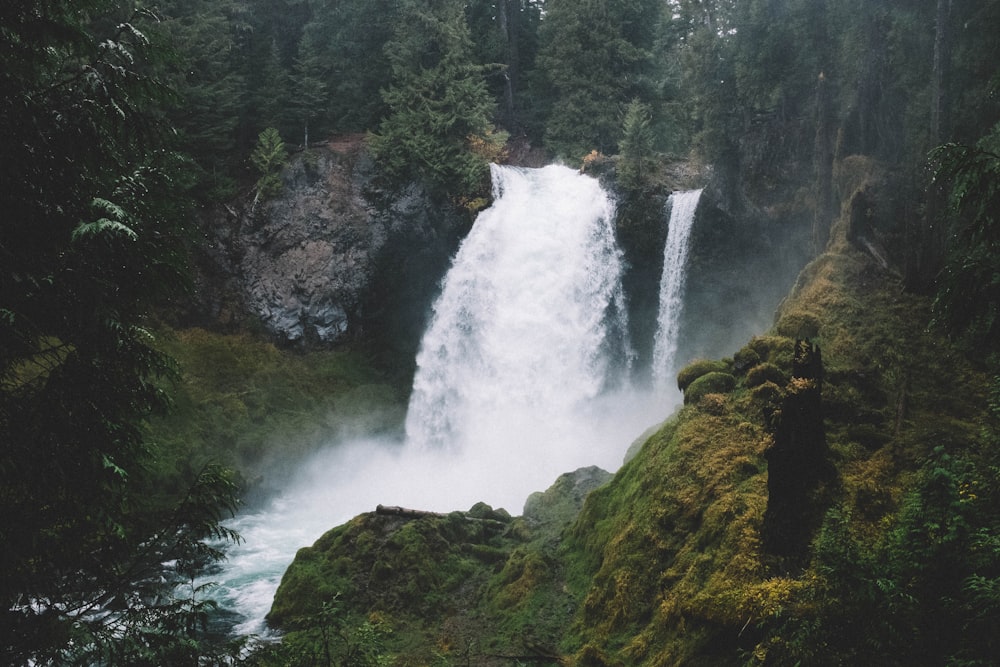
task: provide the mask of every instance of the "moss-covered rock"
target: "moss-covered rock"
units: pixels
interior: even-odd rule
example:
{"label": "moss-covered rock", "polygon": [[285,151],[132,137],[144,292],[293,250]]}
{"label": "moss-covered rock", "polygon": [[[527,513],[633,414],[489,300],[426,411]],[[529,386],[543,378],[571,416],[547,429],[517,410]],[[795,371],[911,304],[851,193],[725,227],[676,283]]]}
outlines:
{"label": "moss-covered rock", "polygon": [[779,386],[783,386],[787,381],[787,377],[776,365],[766,362],[755,366],[748,371],[745,380],[745,385],[749,388],[753,388],[768,382],[772,383]]}
{"label": "moss-covered rock", "polygon": [[736,379],[732,374],[724,372],[714,371],[700,376],[688,385],[684,393],[684,400],[685,404],[692,403],[698,403],[706,394],[723,394],[731,392],[736,387]]}
{"label": "moss-covered rock", "polygon": [[724,372],[728,371],[728,366],[725,362],[718,360],[696,360],[685,367],[679,372],[677,378],[678,387],[683,393],[696,380],[706,374],[714,372]]}
{"label": "moss-covered rock", "polygon": [[[775,333],[753,338],[731,361],[696,362],[679,374],[687,405],[647,436],[644,443],[611,479],[588,494],[578,517],[570,521],[573,483],[561,479],[546,505],[542,494],[498,533],[476,532],[462,515],[416,520],[409,526],[366,515],[324,537],[312,550],[303,550],[283,582],[272,616],[291,629],[301,614],[281,605],[296,597],[303,612],[311,609],[305,599],[338,591],[359,624],[374,610],[392,621],[391,665],[414,665],[445,659],[457,664],[506,665],[516,660],[545,665],[682,665],[878,663],[869,645],[856,639],[877,624],[893,623],[892,605],[907,606],[906,622],[879,636],[894,641],[918,627],[927,630],[945,619],[858,581],[858,569],[907,562],[898,552],[896,560],[879,560],[887,543],[912,536],[899,525],[922,463],[938,445],[975,456],[983,429],[986,388],[983,376],[923,324],[930,320],[927,300],[901,292],[864,257],[847,249],[822,255],[807,270],[781,312],[808,312],[822,322],[823,376],[792,381],[795,339]],[[838,475],[825,494],[808,498],[824,522],[803,532],[801,566],[779,569],[762,548],[773,426],[764,416],[788,406],[787,397],[821,385],[825,437]],[[953,497],[964,508],[981,507],[972,490],[955,487]],[[901,591],[911,584],[899,578],[890,581]],[[914,655],[915,642],[898,644]],[[285,638],[294,644],[297,629]]]}
{"label": "moss-covered rock", "polygon": [[813,339],[819,336],[821,325],[820,319],[815,315],[811,313],[799,310],[784,313],[778,321],[776,326],[776,330],[779,335],[789,338],[798,339]]}
{"label": "moss-covered rock", "polygon": [[761,358],[758,352],[746,345],[736,353],[733,358],[733,367],[735,372],[742,373],[755,366],[761,363]]}

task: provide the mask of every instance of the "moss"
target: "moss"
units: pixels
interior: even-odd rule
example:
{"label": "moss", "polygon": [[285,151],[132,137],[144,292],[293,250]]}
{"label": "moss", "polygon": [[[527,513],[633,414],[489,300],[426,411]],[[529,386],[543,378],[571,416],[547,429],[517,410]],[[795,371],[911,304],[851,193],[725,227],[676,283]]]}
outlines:
{"label": "moss", "polygon": [[734,355],[733,362],[734,372],[741,373],[761,363],[761,358],[758,352],[749,346],[745,346]]}
{"label": "moss", "polygon": [[820,333],[821,323],[818,317],[811,313],[798,310],[784,313],[777,322],[776,329],[777,333],[782,336],[795,339],[814,339],[818,337]]}
{"label": "moss", "polygon": [[708,373],[715,372],[724,372],[728,370],[728,366],[725,362],[717,360],[697,360],[689,364],[678,373],[677,380],[679,389],[683,392],[697,379]]}
{"label": "moss", "polygon": [[701,397],[697,404],[698,409],[704,412],[715,415],[723,415],[726,410],[726,395],[717,393],[709,393]]}
{"label": "moss", "polygon": [[725,372],[713,371],[700,376],[689,385],[685,391],[684,398],[684,403],[698,403],[706,394],[723,394],[731,392],[736,387],[736,380],[734,376]]}
{"label": "moss", "polygon": [[747,347],[757,353],[761,361],[771,363],[782,369],[790,370],[794,347],[794,340],[785,336],[765,335],[752,338]]}
{"label": "moss", "polygon": [[181,330],[160,330],[158,337],[160,347],[177,360],[183,374],[182,381],[165,386],[174,403],[170,414],[150,419],[151,436],[170,454],[163,459],[178,461],[178,473],[163,477],[183,487],[185,477],[211,459],[242,471],[245,477],[266,485],[280,482],[273,477],[288,464],[339,437],[348,437],[360,432],[371,434],[394,432],[400,428],[405,410],[401,391],[390,385],[361,352],[350,348],[294,354],[247,335],[223,335],[196,328]]}
{"label": "moss", "polygon": [[749,388],[757,387],[765,383],[772,383],[780,387],[785,385],[787,378],[783,372],[775,365],[768,362],[756,365],[747,372],[745,381],[745,385]]}
{"label": "moss", "polygon": [[[699,361],[679,373],[687,404],[651,433],[611,480],[590,493],[573,523],[540,531],[538,521],[514,518],[501,535],[468,534],[462,524],[443,519],[407,529],[418,533],[392,538],[402,526],[367,524],[365,541],[353,526],[331,534],[326,544],[301,553],[301,571],[285,578],[302,594],[349,585],[358,613],[389,606],[401,637],[393,638],[402,664],[420,664],[440,646],[480,646],[478,653],[461,657],[468,664],[492,665],[489,655],[524,655],[524,646],[543,647],[552,664],[603,665],[726,665],[765,660],[776,664],[813,663],[807,652],[821,645],[827,662],[851,662],[847,643],[805,645],[811,628],[837,627],[842,596],[859,595],[857,578],[832,581],[814,564],[793,572],[774,572],[761,556],[761,528],[768,501],[766,451],[772,445],[763,410],[781,404],[791,367],[794,337],[821,321],[825,375],[823,389],[826,434],[840,478],[828,499],[840,514],[848,542],[819,533],[815,543],[834,553],[838,544],[869,555],[890,536],[902,503],[929,451],[937,444],[957,453],[975,447],[983,424],[985,380],[943,340],[926,330],[928,303],[903,292],[858,255],[843,249],[820,256],[808,269],[782,308],[783,324],[772,333],[752,339],[731,361]],[[437,602],[415,614],[399,601],[413,577],[423,581],[419,600],[435,595]],[[380,563],[383,579],[376,581],[360,563]],[[311,585],[311,576],[326,576],[331,584]],[[397,552],[378,546],[398,542]]]}

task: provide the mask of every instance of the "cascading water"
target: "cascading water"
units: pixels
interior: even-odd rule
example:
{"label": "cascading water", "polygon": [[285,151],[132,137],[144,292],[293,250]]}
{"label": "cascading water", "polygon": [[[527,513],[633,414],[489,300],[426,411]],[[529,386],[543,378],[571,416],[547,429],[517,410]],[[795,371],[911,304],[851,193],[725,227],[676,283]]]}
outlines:
{"label": "cascading water", "polygon": [[661,279],[657,329],[654,340],[653,371],[654,384],[660,389],[667,388],[678,370],[676,356],[679,341],[680,319],[682,313],[687,261],[690,235],[702,189],[672,193],[668,201],[671,206]]}
{"label": "cascading water", "polygon": [[434,309],[434,316],[422,342],[406,426],[408,441],[423,446],[467,445],[478,449],[545,430],[556,431],[573,427],[572,409],[597,396],[607,384],[612,357],[629,358],[629,351],[606,349],[625,338],[624,299],[620,282],[621,262],[612,227],[613,205],[596,180],[566,168],[524,169],[492,166],[496,203],[481,215],[459,250]]}
{"label": "cascading water", "polygon": [[446,276],[429,326],[423,338],[407,418],[405,443],[348,442],[334,444],[303,467],[296,482],[264,512],[240,516],[233,524],[246,542],[230,549],[217,596],[223,606],[246,618],[237,633],[264,632],[263,620],[281,576],[298,547],[310,544],[327,530],[381,503],[438,511],[465,510],[480,500],[517,514],[530,493],[546,489],[561,474],[589,464],[616,471],[629,444],[650,424],[663,417],[664,406],[630,391],[626,383],[615,383],[632,356],[627,344],[624,298],[620,281],[622,266],[612,227],[613,204],[595,179],[561,166],[532,169],[493,166],[495,204],[478,217]]}

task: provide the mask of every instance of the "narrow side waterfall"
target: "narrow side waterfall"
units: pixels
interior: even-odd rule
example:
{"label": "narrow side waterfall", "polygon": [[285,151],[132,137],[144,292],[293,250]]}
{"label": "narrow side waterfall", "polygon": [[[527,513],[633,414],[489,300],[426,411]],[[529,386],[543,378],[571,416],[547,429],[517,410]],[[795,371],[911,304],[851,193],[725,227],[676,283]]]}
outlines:
{"label": "narrow side waterfall", "polygon": [[492,166],[495,204],[480,216],[455,257],[421,346],[406,427],[407,441],[420,446],[483,447],[490,443],[505,449],[528,438],[544,445],[543,433],[572,428],[576,418],[572,410],[597,397],[608,384],[614,359],[627,361],[631,353],[620,347],[627,340],[620,251],[616,246],[612,224],[613,204],[595,179],[561,166],[529,169]]}
{"label": "narrow side waterfall", "polygon": [[661,279],[657,329],[654,342],[653,371],[654,384],[660,388],[669,387],[678,369],[675,357],[678,347],[680,319],[682,312],[690,234],[702,189],[672,193],[668,201],[671,206]]}
{"label": "narrow side waterfall", "polygon": [[209,578],[221,582],[215,597],[243,620],[234,627],[239,633],[266,633],[264,619],[281,577],[299,547],[310,545],[324,532],[382,504],[445,512],[468,509],[479,500],[519,515],[529,494],[547,489],[562,473],[593,464],[615,472],[631,442],[653,423],[664,418],[665,405],[630,389],[627,368],[633,355],[627,344],[621,253],[614,240],[612,201],[596,180],[564,167],[529,169],[493,166],[494,206],[480,214],[446,275],[421,345],[407,418],[405,442],[350,441],[333,443],[302,466],[293,484],[260,513],[240,515],[232,524],[246,541],[230,549],[222,572]]}

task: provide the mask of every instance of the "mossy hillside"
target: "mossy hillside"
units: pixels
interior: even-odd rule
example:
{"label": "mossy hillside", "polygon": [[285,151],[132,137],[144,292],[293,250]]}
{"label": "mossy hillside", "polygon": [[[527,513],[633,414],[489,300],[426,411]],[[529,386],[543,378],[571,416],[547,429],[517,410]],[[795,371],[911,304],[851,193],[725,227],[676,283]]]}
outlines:
{"label": "mossy hillside", "polygon": [[391,665],[459,664],[508,665],[518,656],[528,656],[536,664],[545,664],[544,656],[555,656],[578,604],[567,582],[560,537],[566,526],[577,516],[586,492],[607,480],[608,474],[593,467],[561,476],[546,492],[533,495],[522,518],[505,519],[481,504],[468,511],[448,515],[394,516],[368,513],[328,532],[310,548],[301,549],[284,576],[267,620],[285,633],[278,663],[291,656],[320,654],[324,624],[330,624],[328,609],[337,607],[337,627],[357,629],[373,617],[392,632],[385,637],[382,658]]}
{"label": "mossy hillside", "polygon": [[400,428],[405,408],[400,390],[388,383],[361,352],[347,347],[326,351],[298,352],[286,351],[248,335],[222,335],[200,329],[162,330],[158,337],[160,346],[177,361],[181,372],[180,380],[165,387],[173,400],[170,414],[151,420],[151,438],[165,446],[163,463],[177,468],[164,477],[182,485],[207,461],[219,462],[239,470],[248,479],[264,485],[278,484],[280,472],[317,448],[344,437],[362,434],[391,434]]}
{"label": "mossy hillside", "polygon": [[[359,623],[372,612],[391,618],[397,635],[392,641],[393,664],[509,664],[496,656],[516,656],[569,665],[685,665],[873,663],[888,654],[857,649],[866,636],[863,624],[876,624],[905,598],[888,598],[866,613],[864,601],[878,597],[878,580],[902,587],[910,579],[881,577],[878,562],[900,562],[914,522],[929,506],[919,494],[929,485],[925,464],[936,456],[977,457],[986,402],[986,378],[928,326],[928,300],[901,292],[897,278],[851,246],[834,241],[829,250],[809,265],[782,307],[773,333],[752,339],[728,361],[701,363],[687,371],[689,392],[698,378],[721,372],[731,379],[692,399],[658,430],[608,483],[589,494],[576,521],[542,538],[525,518],[516,519],[492,543],[475,546],[475,538],[437,539],[442,529],[429,522],[407,530],[430,532],[409,548],[372,553],[357,546],[379,545],[379,528],[362,523],[311,565],[310,583],[298,584],[299,595],[279,591],[279,598],[297,598],[352,587],[363,592],[350,607]],[[771,425],[786,396],[802,389],[792,376],[795,339],[807,327],[823,354],[822,392],[826,440],[836,477],[815,495],[808,520],[817,527],[806,564],[793,566],[766,551],[761,537],[768,505],[767,452],[773,443]],[[376,581],[371,573],[398,569],[409,577]],[[929,623],[917,610],[903,620],[903,629]],[[419,594],[408,588],[411,576],[426,583]],[[366,573],[359,580],[344,576],[344,569]],[[408,610],[406,600],[414,596],[420,615]]]}
{"label": "mossy hillside", "polygon": [[[767,502],[767,465],[763,457],[772,437],[764,426],[764,408],[776,409],[783,394],[796,388],[775,382],[789,375],[793,338],[781,335],[758,337],[733,358],[765,362],[746,370],[731,391],[703,394],[686,404],[605,487],[593,492],[568,537],[566,558],[575,565],[583,601],[569,643],[579,664],[634,665],[730,665],[739,660],[777,664],[798,654],[789,648],[784,628],[833,619],[838,603],[820,558],[803,570],[785,571],[761,550],[761,526]],[[827,438],[839,477],[823,499],[832,514],[848,517],[844,530],[863,545],[883,541],[920,476],[919,469],[935,447],[944,443],[957,454],[974,449],[985,403],[985,379],[942,338],[928,331],[928,300],[901,292],[898,281],[848,245],[836,243],[804,271],[796,288],[783,305],[775,331],[798,335],[807,327],[822,350],[826,370],[823,392]],[[834,663],[837,648],[827,647]]]}

